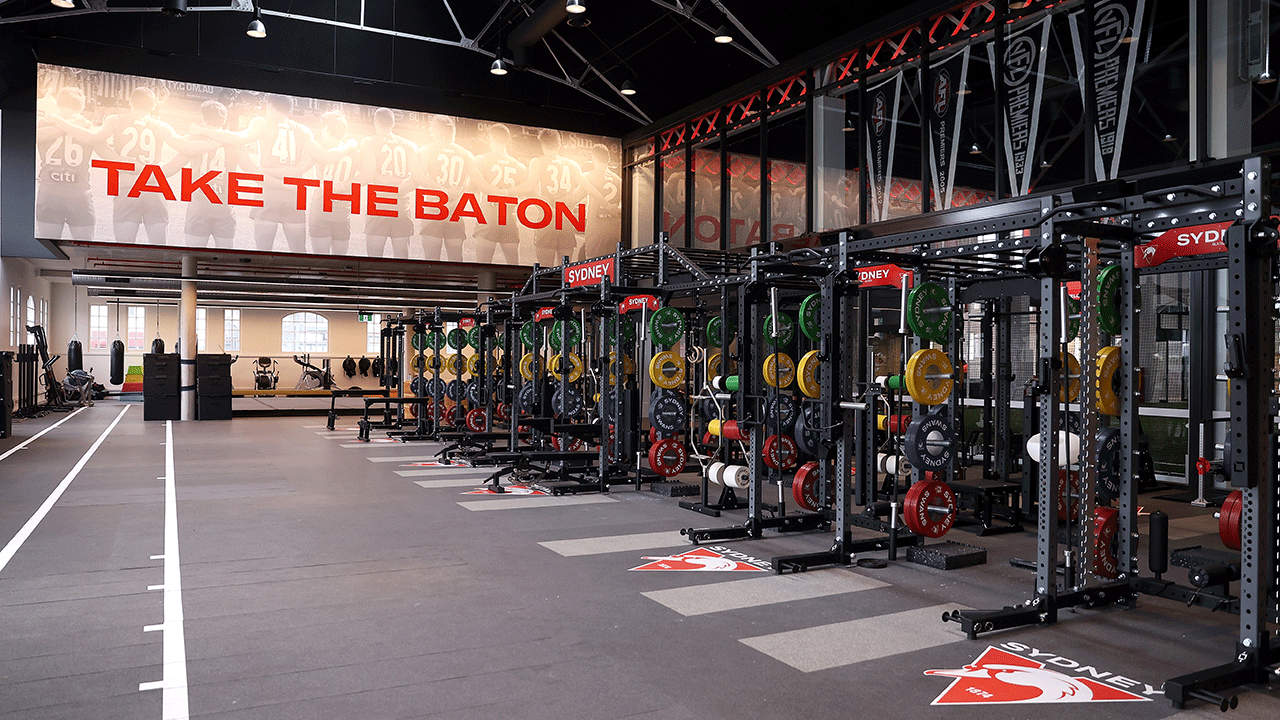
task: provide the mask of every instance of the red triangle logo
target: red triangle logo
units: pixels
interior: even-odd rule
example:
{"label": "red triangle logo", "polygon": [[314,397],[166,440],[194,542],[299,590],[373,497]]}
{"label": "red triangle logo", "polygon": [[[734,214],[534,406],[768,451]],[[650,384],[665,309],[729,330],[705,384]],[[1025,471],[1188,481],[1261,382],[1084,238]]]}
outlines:
{"label": "red triangle logo", "polygon": [[744,571],[765,572],[764,568],[729,558],[720,553],[703,548],[698,548],[676,555],[660,557],[645,557],[641,559],[652,561],[630,569],[634,571],[683,571],[728,572]]}
{"label": "red triangle logo", "polygon": [[400,467],[471,467],[460,462],[456,463],[432,461],[422,461],[403,464]]}
{"label": "red triangle logo", "polygon": [[990,646],[974,662],[959,669],[929,669],[923,674],[954,678],[952,682],[931,704],[1074,703],[1093,702],[1120,702],[1151,701],[1149,698],[1091,679],[1068,675],[1048,668],[1042,663]]}

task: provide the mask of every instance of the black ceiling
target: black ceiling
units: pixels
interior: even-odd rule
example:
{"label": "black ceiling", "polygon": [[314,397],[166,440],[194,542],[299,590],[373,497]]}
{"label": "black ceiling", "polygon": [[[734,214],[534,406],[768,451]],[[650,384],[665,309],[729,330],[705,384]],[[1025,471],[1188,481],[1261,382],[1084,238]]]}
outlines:
{"label": "black ceiling", "polygon": [[[892,3],[857,1],[697,0],[680,4],[672,0],[587,0],[586,28],[561,22],[529,54],[527,69],[496,78],[487,71],[493,56],[524,19],[544,2],[559,4],[563,0],[306,0],[262,0],[268,38],[252,40],[244,32],[252,14],[230,9],[250,6],[250,0],[191,0],[188,15],[176,19],[156,11],[164,0],[76,0],[77,10],[57,10],[45,0],[0,0],[0,42],[20,47],[28,42],[39,61],[227,86],[439,112],[619,136],[672,113],[838,37],[902,8]],[[724,7],[763,46],[763,52],[739,32],[735,45],[716,45],[709,30],[726,22],[717,5]],[[629,103],[614,89],[630,78],[641,88]],[[458,25],[477,49],[427,41],[422,36],[458,43]]]}

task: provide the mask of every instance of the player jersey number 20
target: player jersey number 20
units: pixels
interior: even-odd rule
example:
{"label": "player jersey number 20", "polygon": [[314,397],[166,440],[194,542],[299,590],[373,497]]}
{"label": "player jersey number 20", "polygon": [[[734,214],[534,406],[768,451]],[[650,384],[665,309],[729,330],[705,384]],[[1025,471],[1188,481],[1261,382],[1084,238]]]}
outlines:
{"label": "player jersey number 20", "polygon": [[400,178],[408,177],[408,161],[406,149],[403,145],[383,144],[380,150],[383,159],[380,168],[380,175]]}

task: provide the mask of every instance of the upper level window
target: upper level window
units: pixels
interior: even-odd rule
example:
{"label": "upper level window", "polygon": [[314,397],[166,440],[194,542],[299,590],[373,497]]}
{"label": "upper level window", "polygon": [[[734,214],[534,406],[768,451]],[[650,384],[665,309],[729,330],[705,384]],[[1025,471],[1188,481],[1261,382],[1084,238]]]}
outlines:
{"label": "upper level window", "polygon": [[238,352],[240,349],[240,309],[224,309],[224,335],[223,350],[226,352]]}
{"label": "upper level window", "polygon": [[106,305],[91,305],[89,320],[89,349],[108,349],[108,309]]}
{"label": "upper level window", "polygon": [[129,306],[127,318],[127,338],[126,347],[130,350],[144,350],[145,334],[145,319],[146,308],[142,306]]}
{"label": "upper level window", "polygon": [[281,338],[282,352],[294,353],[328,352],[328,320],[319,314],[308,312],[299,312],[286,316],[282,321]]}

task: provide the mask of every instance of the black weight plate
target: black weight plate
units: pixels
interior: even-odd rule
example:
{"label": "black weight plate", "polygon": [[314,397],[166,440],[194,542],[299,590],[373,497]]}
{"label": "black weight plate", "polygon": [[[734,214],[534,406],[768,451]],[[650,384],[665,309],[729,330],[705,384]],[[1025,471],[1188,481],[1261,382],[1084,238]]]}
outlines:
{"label": "black weight plate", "polygon": [[432,397],[437,400],[443,399],[445,395],[445,382],[437,378],[432,378],[427,381],[425,389],[428,396]]}
{"label": "black weight plate", "polygon": [[931,441],[954,442],[952,427],[947,418],[937,413],[933,413],[914,419],[908,426],[904,438],[903,452],[914,465],[924,470],[942,470],[950,464],[952,455],[952,447],[930,446]]}
{"label": "black weight plate", "polygon": [[426,382],[424,378],[416,377],[412,377],[410,384],[410,392],[416,397],[424,397],[426,390]]}
{"label": "black weight plate", "polygon": [[666,435],[675,435],[684,430],[688,420],[688,406],[684,398],[676,393],[666,393],[659,397],[652,403],[650,421],[657,430]]}
{"label": "black weight plate", "polygon": [[1097,464],[1097,495],[1104,501],[1109,501],[1117,499],[1120,493],[1120,477],[1119,469],[1121,433],[1119,429],[1114,427],[1102,427],[1097,430],[1095,442],[1095,456]]}
{"label": "black weight plate", "polygon": [[707,398],[703,398],[699,403],[699,412],[704,420],[712,420],[719,418],[719,411],[714,400]]}
{"label": "black weight plate", "polygon": [[520,412],[527,414],[532,415],[538,411],[537,404],[537,389],[534,382],[530,382],[523,385],[518,395]]}
{"label": "black weight plate", "polygon": [[464,399],[466,391],[466,384],[462,381],[456,379],[448,382],[445,389],[445,393],[448,399],[458,402]]}
{"label": "black weight plate", "polygon": [[557,417],[576,417],[581,415],[585,408],[584,398],[581,392],[572,386],[567,386],[556,389],[552,397],[552,408]]}
{"label": "black weight plate", "polygon": [[474,378],[467,382],[466,389],[466,399],[474,406],[478,406],[482,404],[481,382],[478,378]]}
{"label": "black weight plate", "polygon": [[782,432],[794,425],[798,408],[794,398],[788,394],[781,393],[769,399],[766,405],[766,415],[771,428],[776,426]]}

